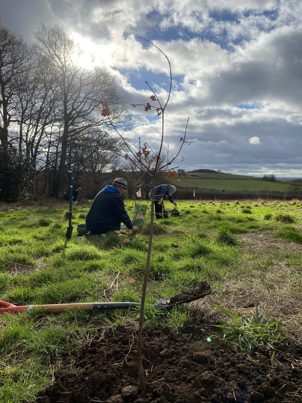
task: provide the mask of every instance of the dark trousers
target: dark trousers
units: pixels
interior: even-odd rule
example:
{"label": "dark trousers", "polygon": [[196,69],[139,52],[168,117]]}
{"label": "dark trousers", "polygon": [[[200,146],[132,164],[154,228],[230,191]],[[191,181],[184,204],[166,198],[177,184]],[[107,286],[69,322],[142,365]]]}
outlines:
{"label": "dark trousers", "polygon": [[156,201],[154,202],[155,210],[155,215],[157,219],[165,218],[167,217],[167,213],[164,208],[164,204],[165,203]]}

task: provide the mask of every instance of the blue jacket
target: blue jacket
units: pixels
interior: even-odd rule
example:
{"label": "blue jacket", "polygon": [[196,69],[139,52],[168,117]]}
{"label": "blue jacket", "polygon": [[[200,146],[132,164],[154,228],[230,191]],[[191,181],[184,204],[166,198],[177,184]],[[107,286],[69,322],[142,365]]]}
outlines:
{"label": "blue jacket", "polygon": [[168,184],[162,184],[153,188],[149,194],[150,199],[153,201],[159,201],[162,197],[166,198],[172,203],[174,203],[174,200],[172,196],[172,186]]}
{"label": "blue jacket", "polygon": [[132,229],[133,225],[125,209],[123,197],[119,190],[114,185],[107,185],[97,194],[93,201],[89,211],[86,217],[86,228],[93,233],[100,234],[115,230],[120,230],[121,223],[124,223],[128,229]]}

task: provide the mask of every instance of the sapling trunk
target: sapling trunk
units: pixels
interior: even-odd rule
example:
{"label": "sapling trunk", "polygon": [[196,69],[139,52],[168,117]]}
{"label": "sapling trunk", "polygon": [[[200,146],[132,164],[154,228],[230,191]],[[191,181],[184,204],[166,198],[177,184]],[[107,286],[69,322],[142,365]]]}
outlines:
{"label": "sapling trunk", "polygon": [[142,284],[141,300],[139,322],[139,326],[137,340],[137,355],[138,371],[138,375],[139,387],[141,391],[144,391],[146,387],[146,379],[145,370],[143,364],[143,332],[144,322],[145,304],[149,274],[151,265],[152,253],[153,236],[154,218],[154,204],[151,200],[151,212],[149,230],[148,250],[146,264],[144,269],[143,286]]}

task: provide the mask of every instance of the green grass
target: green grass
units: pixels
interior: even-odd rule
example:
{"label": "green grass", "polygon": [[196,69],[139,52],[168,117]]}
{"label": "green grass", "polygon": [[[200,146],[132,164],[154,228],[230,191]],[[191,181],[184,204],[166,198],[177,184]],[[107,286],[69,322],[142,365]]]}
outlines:
{"label": "green grass", "polygon": [[[10,207],[9,211],[0,211],[0,285],[1,299],[20,305],[96,301],[104,301],[104,289],[112,289],[107,296],[113,301],[139,301],[147,248],[148,226],[132,242],[125,244],[121,239],[96,236],[78,237],[75,231],[71,240],[65,246],[65,234],[67,222],[64,216],[67,206],[61,205],[56,208]],[[195,286],[199,281],[208,281],[214,291],[221,290],[226,281],[235,281],[243,276],[253,281],[257,269],[260,277],[271,269],[271,260],[257,261],[241,250],[240,236],[258,231],[268,231],[286,244],[291,241],[297,244],[301,243],[301,203],[271,202],[260,201],[220,202],[180,201],[178,205],[180,216],[156,221],[152,264],[146,310],[146,324],[151,325],[166,325],[180,328],[191,314],[187,306],[164,313],[155,309],[154,302],[160,298],[166,298]],[[97,329],[108,326],[114,327],[126,321],[134,324],[137,320],[137,312],[96,312],[75,311],[55,314],[39,313],[0,316],[0,402],[34,401],[38,392],[51,383],[53,373],[60,364],[62,352],[67,350],[74,355],[85,341],[94,335],[99,337]],[[75,207],[73,226],[83,221],[89,206],[84,205]],[[288,258],[294,266],[299,260],[298,255],[289,254]],[[132,215],[134,202],[126,201],[127,209]],[[285,219],[276,219],[280,216],[293,218],[291,224]]]}
{"label": "green grass", "polygon": [[300,244],[302,244],[302,232],[297,230],[293,228],[284,228],[276,233],[278,238],[282,239]]}
{"label": "green grass", "polygon": [[175,183],[178,187],[213,190],[222,190],[231,192],[252,191],[259,192],[263,191],[286,192],[290,191],[290,185],[287,183],[277,181],[275,182],[264,180],[260,178],[239,175],[212,173],[208,173],[206,174],[187,174],[178,179]]}

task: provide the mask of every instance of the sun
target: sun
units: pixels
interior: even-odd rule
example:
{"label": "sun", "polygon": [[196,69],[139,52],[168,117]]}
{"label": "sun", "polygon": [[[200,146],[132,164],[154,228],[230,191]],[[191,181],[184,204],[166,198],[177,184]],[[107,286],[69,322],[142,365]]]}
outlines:
{"label": "sun", "polygon": [[112,51],[109,45],[101,44],[94,42],[90,39],[84,37],[79,34],[74,32],[70,35],[75,45],[75,51],[73,57],[73,62],[79,67],[90,70],[96,67],[107,67],[112,65]]}

